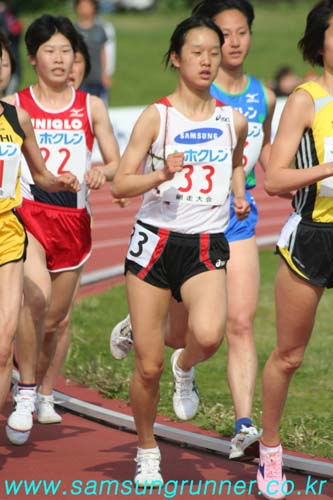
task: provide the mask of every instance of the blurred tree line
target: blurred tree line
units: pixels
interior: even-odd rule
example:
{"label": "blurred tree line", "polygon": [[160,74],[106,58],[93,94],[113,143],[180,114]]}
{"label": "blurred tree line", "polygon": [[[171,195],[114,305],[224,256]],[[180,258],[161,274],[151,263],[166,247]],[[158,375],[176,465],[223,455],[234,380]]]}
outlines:
{"label": "blurred tree line", "polygon": [[[47,12],[52,4],[52,10],[55,9],[61,11],[62,7],[67,7],[73,2],[70,0],[56,0],[56,2],[52,3],[48,0],[7,0],[8,3],[13,11],[20,13],[38,11],[43,11]],[[191,8],[198,3],[199,0],[157,0],[157,4],[166,7],[174,9],[181,8]],[[250,0],[254,5],[262,3],[268,4],[287,3],[292,3],[303,0]]]}
{"label": "blurred tree line", "polygon": [[[20,14],[27,13],[31,13],[35,11],[42,11],[46,12],[50,10],[50,4],[51,4],[50,0],[8,0],[6,2],[14,13]],[[68,5],[68,0],[56,0],[52,6],[52,11],[55,7],[61,11],[61,7]]]}

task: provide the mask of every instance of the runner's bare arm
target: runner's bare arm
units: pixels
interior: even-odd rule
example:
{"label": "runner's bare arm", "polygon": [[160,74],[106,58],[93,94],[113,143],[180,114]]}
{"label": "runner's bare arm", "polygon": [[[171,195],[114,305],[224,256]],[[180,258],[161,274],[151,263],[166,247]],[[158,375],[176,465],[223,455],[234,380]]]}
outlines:
{"label": "runner's bare arm", "polygon": [[265,121],[263,125],[263,129],[264,135],[263,143],[259,159],[260,164],[265,172],[267,167],[270,155],[271,147],[271,132],[272,120],[275,108],[276,102],[276,98],[274,93],[272,90],[265,87],[267,97],[268,107],[268,114]]}
{"label": "runner's bare arm", "polygon": [[[104,161],[104,165],[97,167],[91,170],[99,169],[102,173],[103,172],[107,181],[111,181],[112,180],[119,165],[120,157],[119,148],[110,120],[107,108],[101,99],[95,96],[89,96],[93,130],[94,136],[95,136]],[[88,187],[94,188],[92,185]]]}
{"label": "runner's bare arm", "polygon": [[234,208],[236,216],[239,220],[246,218],[249,214],[250,208],[245,196],[245,176],[244,169],[242,165],[243,151],[245,142],[248,132],[248,126],[246,118],[236,110],[233,110],[235,129],[237,137],[237,143],[233,155],[232,189],[234,196]]}
{"label": "runner's bare arm", "polygon": [[270,158],[265,175],[265,188],[268,194],[275,195],[286,192],[296,190],[326,178],[333,175],[333,162],[324,163],[313,168],[301,169],[290,168],[293,161],[303,134],[306,129],[311,127],[314,116],[314,105],[311,96],[305,91],[301,89],[289,96],[281,117],[276,137],[273,144]]}
{"label": "runner's bare arm", "polygon": [[70,173],[63,174],[59,176],[54,176],[46,167],[36,140],[30,117],[26,111],[21,108],[17,108],[19,122],[24,132],[25,136],[22,146],[22,152],[25,157],[35,183],[41,188],[46,191],[52,192],[59,191],[69,191],[76,192],[80,190],[80,185],[76,177]]}

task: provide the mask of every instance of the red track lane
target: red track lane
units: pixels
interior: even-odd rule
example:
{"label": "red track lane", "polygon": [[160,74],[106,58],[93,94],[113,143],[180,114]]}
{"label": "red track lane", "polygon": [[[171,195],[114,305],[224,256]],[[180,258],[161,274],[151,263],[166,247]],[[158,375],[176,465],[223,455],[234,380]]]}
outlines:
{"label": "red track lane", "polygon": [[[97,494],[101,485],[101,481],[114,480],[119,483],[119,498],[122,481],[132,480],[135,469],[134,459],[136,447],[136,438],[134,434],[113,429],[81,418],[68,413],[63,413],[63,423],[55,425],[43,425],[36,423],[32,432],[30,441],[26,446],[18,447],[7,444],[2,430],[0,437],[0,464],[1,470],[0,499],[51,498],[86,498],[90,495],[94,498],[109,498],[117,495]],[[250,482],[255,481],[256,465],[231,462],[221,456],[181,447],[164,442],[159,442],[163,458],[162,469],[165,482],[170,482],[165,492],[151,494],[152,498],[168,498],[166,492],[174,493],[173,498],[189,500],[195,495],[199,498],[229,498],[234,500],[239,498],[258,499],[263,497],[258,495],[256,486],[253,482],[249,495]],[[8,485],[12,480],[62,481],[57,494],[47,496],[41,491],[28,497],[22,492],[12,496],[5,495],[5,479]],[[62,379],[57,389],[72,396],[115,411],[129,413],[129,409],[125,402],[104,400],[94,391],[71,384],[67,384]],[[305,488],[315,480],[305,476],[289,473],[288,478],[295,485],[295,493],[288,498],[304,499],[318,497]],[[174,425],[187,431],[206,433],[190,424],[175,423],[166,418],[159,417],[157,422],[168,425]],[[222,480],[231,482],[223,487],[223,495],[213,494],[212,485],[207,483],[207,494],[203,493],[206,481],[214,481],[219,485]],[[333,483],[324,484],[320,500],[328,500],[333,498]],[[130,499],[139,497],[134,490],[129,494],[129,490],[123,490]],[[175,493],[175,484],[179,487],[183,481],[188,481],[184,486]],[[1,418],[1,428],[4,429],[4,419]],[[201,489],[201,495],[195,494]],[[10,410],[7,404],[6,413]],[[78,481],[73,486],[72,481]],[[83,488],[79,493],[79,487]],[[214,433],[209,434],[216,437]]]}

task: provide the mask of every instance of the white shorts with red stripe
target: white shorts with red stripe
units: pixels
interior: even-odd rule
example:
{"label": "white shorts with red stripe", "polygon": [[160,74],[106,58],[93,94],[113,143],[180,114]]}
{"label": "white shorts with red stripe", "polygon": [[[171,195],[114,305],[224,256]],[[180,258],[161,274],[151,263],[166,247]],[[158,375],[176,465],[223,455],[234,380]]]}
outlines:
{"label": "white shorts with red stripe", "polygon": [[229,258],[229,245],[223,233],[216,233],[184,234],[161,229],[138,221],[133,229],[125,264],[125,273],[129,271],[144,281],[160,288],[170,289],[175,300],[181,301],[180,287],[190,278],[205,271],[224,269]]}

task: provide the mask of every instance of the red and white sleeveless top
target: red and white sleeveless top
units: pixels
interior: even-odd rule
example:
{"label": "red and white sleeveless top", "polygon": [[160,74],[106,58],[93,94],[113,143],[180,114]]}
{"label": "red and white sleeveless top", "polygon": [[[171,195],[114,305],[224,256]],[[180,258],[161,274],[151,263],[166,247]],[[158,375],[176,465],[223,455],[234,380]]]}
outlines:
{"label": "red and white sleeveless top", "polygon": [[50,193],[44,191],[35,185],[25,160],[22,163],[21,188],[23,197],[27,199],[58,206],[76,208],[86,207],[88,190],[84,182],[84,174],[91,168],[91,157],[94,139],[90,114],[89,95],[85,92],[73,90],[71,103],[61,110],[48,110],[39,103],[34,95],[32,87],[17,92],[16,97],[16,105],[26,110],[30,115],[38,144],[47,167],[53,174],[58,175],[69,171],[76,175],[81,185],[81,191],[77,193],[64,192]]}
{"label": "red and white sleeveless top", "polygon": [[160,128],[159,133],[144,161],[144,174],[163,168],[166,157],[173,152],[184,152],[184,166],[181,172],[177,172],[172,180],[166,182],[144,194],[142,205],[137,215],[137,219],[152,225],[173,231],[190,234],[203,232],[214,233],[223,232],[228,225],[229,217],[233,151],[237,142],[233,119],[233,109],[216,100],[216,107],[212,116],[204,121],[192,121],[184,116],[171,105],[166,97],[154,104],[160,115]]}

